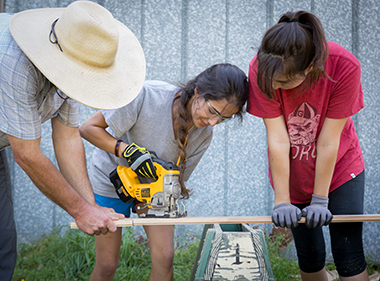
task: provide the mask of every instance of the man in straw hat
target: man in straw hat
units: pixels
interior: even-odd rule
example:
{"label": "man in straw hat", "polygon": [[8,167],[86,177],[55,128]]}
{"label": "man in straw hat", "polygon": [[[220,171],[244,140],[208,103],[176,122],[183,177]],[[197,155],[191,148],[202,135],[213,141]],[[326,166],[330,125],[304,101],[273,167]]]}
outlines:
{"label": "man in straw hat", "polygon": [[[113,221],[125,217],[109,209],[99,207],[95,202],[90,183],[87,176],[83,144],[78,131],[80,108],[82,104],[99,109],[115,109],[130,103],[137,95],[142,87],[145,76],[145,60],[142,49],[137,39],[129,29],[113,18],[110,12],[99,5],[89,1],[75,1],[66,8],[52,8],[28,10],[14,15],[0,14],[0,149],[11,146],[15,160],[28,175],[36,186],[49,198],[68,212],[75,220],[81,230],[90,235],[97,235],[117,231]],[[3,152],[0,161],[0,275],[3,280],[8,280],[12,276],[16,259],[16,236],[7,163]],[[55,166],[40,150],[41,124],[50,119],[52,128],[52,137],[55,153],[60,172]]]}

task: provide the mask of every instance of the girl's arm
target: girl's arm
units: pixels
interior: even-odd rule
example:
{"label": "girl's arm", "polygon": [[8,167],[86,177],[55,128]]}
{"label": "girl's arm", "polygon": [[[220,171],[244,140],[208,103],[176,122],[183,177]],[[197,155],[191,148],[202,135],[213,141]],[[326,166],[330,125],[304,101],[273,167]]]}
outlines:
{"label": "girl's arm", "polygon": [[290,165],[289,162],[290,146],[290,142],[284,118],[285,117],[281,116],[276,118],[264,118],[264,123],[266,127],[267,135],[267,140],[269,152],[269,158],[273,182],[275,195],[275,205],[282,203],[290,203],[289,182]]}
{"label": "girl's arm", "polygon": [[[117,140],[105,130],[108,126],[101,112],[97,111],[82,124],[79,129],[81,136],[95,146],[107,152],[114,154],[115,152],[115,147]],[[115,156],[120,157],[122,153],[127,146],[127,144],[121,142],[118,151],[118,155]]]}
{"label": "girl's arm", "polygon": [[[106,129],[108,126],[102,113],[98,111],[89,118],[80,126],[79,130],[82,137],[97,147],[109,153],[115,154],[115,156],[127,159],[129,165],[138,175],[155,179],[157,179],[156,171],[149,152],[144,148],[133,143],[129,145],[123,142],[120,142],[107,132]],[[123,151],[128,147],[127,154]],[[116,145],[119,145],[118,149]]]}
{"label": "girl's arm", "polygon": [[341,134],[344,127],[348,118],[338,119],[334,119],[326,118],[324,122],[316,143],[316,148],[317,154],[315,172],[314,195],[322,197],[328,197],[329,191],[330,186],[334,170],[338,152],[340,141]]}
{"label": "girl's arm", "polygon": [[325,118],[324,122],[316,143],[316,148],[317,154],[315,172],[314,189],[310,205],[303,209],[302,212],[305,217],[305,223],[307,227],[320,227],[324,225],[328,225],[331,221],[333,216],[328,209],[328,204],[329,200],[328,198],[331,181],[335,166],[340,142],[341,133],[345,125],[348,118],[338,119]]}
{"label": "girl's arm", "polygon": [[301,217],[301,210],[290,203],[289,179],[290,171],[290,142],[285,122],[283,116],[269,119],[263,119],[267,130],[267,138],[269,153],[269,158],[272,176],[275,195],[275,205],[272,214],[272,221],[276,226],[285,227],[296,227]]}

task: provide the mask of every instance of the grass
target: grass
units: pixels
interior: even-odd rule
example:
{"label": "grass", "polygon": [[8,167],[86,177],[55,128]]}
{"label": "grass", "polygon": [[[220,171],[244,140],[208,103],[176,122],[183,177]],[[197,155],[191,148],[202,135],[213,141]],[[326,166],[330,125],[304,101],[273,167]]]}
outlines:
{"label": "grass", "polygon": [[[58,280],[88,280],[94,267],[95,261],[95,239],[78,230],[64,229],[55,229],[50,235],[45,235],[38,241],[29,245],[19,245],[18,256],[16,267],[12,281]],[[151,266],[150,255],[146,240],[143,236],[133,233],[132,228],[124,228],[120,261],[114,280],[148,280]],[[296,261],[280,257],[280,249],[287,246],[291,239],[287,232],[272,232],[267,238],[267,246],[271,264],[275,279],[280,281],[299,280],[299,269]],[[174,261],[174,281],[189,280],[198,249],[199,237],[189,232],[186,236],[177,238],[175,242],[176,247]],[[379,265],[372,261],[371,257],[367,257],[368,265],[368,271],[370,275],[379,270]],[[336,269],[332,263],[325,266],[330,270]]]}
{"label": "grass", "polygon": [[[284,229],[273,229],[271,234],[267,236],[267,245],[269,257],[271,264],[272,269],[275,280],[287,281],[290,280],[298,280],[294,276],[299,275],[299,271],[298,264],[296,261],[290,259],[284,258],[280,256],[280,250],[288,245],[291,241],[291,237],[289,232],[284,231]],[[274,230],[280,231],[282,232],[274,232]]]}
{"label": "grass", "polygon": [[[12,281],[47,280],[88,280],[95,265],[95,238],[87,235],[80,231],[68,229],[65,235],[61,236],[62,229],[57,229],[49,235],[45,235],[38,241],[30,245],[20,245],[18,251],[18,256],[15,270]],[[151,266],[150,254],[144,238],[133,233],[131,228],[126,228],[123,234],[121,250],[120,263],[115,275],[114,280],[148,280]],[[193,264],[198,248],[196,243],[190,238],[186,241],[180,243],[176,241],[176,248],[174,262],[174,280],[180,281],[187,280],[191,273],[193,267],[188,265]]]}

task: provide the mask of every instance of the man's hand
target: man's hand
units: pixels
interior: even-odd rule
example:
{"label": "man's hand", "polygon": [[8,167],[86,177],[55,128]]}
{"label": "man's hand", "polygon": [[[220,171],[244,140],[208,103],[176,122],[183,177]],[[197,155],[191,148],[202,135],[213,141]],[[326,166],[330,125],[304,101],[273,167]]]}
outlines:
{"label": "man's hand", "polygon": [[112,221],[116,221],[122,219],[123,219],[126,217],[122,214],[116,213],[113,208],[110,208],[99,206],[111,219]]}
{"label": "man's hand", "polygon": [[33,140],[24,140],[8,135],[9,140],[11,145],[15,160],[26,173],[43,194],[70,214],[76,221],[79,228],[87,234],[91,235],[111,232],[115,232],[117,228],[113,220],[122,219],[125,215],[117,214],[111,209],[106,210],[96,205],[90,183],[87,177],[83,144],[78,133],[76,128],[72,128],[65,126],[54,118],[51,120],[54,131],[54,146],[58,162],[63,175],[57,168],[42,152],[40,146],[40,138]]}
{"label": "man's hand", "polygon": [[293,227],[297,227],[298,225],[298,221],[302,218],[302,214],[300,209],[293,205],[289,203],[281,203],[276,205],[273,209],[272,216],[272,222],[276,225],[274,226],[286,227],[290,228]]}
{"label": "man's hand", "polygon": [[139,176],[151,178],[157,180],[156,169],[154,166],[150,153],[145,148],[137,146],[134,142],[123,151],[122,156],[127,160],[129,165],[135,173]]}
{"label": "man's hand", "polygon": [[329,210],[328,208],[328,204],[329,200],[327,197],[323,197],[317,196],[313,194],[312,196],[312,200],[309,206],[308,206],[302,210],[302,214],[305,218],[305,223],[308,228],[312,228],[319,227],[330,224],[331,220],[332,220],[333,216]]}
{"label": "man's hand", "polygon": [[116,213],[113,209],[102,207],[96,205],[92,205],[87,203],[82,209],[80,213],[74,218],[79,228],[85,233],[89,235],[94,235],[106,234],[109,232],[115,232],[117,229],[116,225],[114,221],[119,219],[123,219],[125,216],[121,214]]}

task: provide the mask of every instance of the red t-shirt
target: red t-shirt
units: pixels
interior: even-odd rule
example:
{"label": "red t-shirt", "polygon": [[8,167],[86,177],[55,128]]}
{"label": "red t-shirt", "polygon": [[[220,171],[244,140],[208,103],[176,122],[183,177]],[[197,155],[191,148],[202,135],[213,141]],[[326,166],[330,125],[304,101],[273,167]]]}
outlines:
{"label": "red t-shirt", "polygon": [[[325,65],[325,70],[331,80],[322,75],[318,83],[315,83],[300,94],[299,90],[304,89],[302,84],[294,89],[286,90],[280,89],[275,91],[277,99],[268,99],[259,89],[257,85],[257,65],[255,61],[255,56],[249,65],[249,75],[250,95],[247,110],[250,114],[263,118],[274,118],[283,115],[286,123],[291,144],[290,167],[290,194],[292,203],[303,203],[310,202],[314,187],[316,152],[316,143],[325,118],[339,119],[349,117],[342,132],[336,163],[330,187],[330,192],[337,188],[357,175],[364,170],[364,163],[362,153],[351,117],[364,107],[362,90],[360,78],[361,74],[360,63],[351,53],[336,43],[328,42],[329,48],[329,55]],[[270,181],[273,187],[271,172],[269,166],[269,173]]]}

